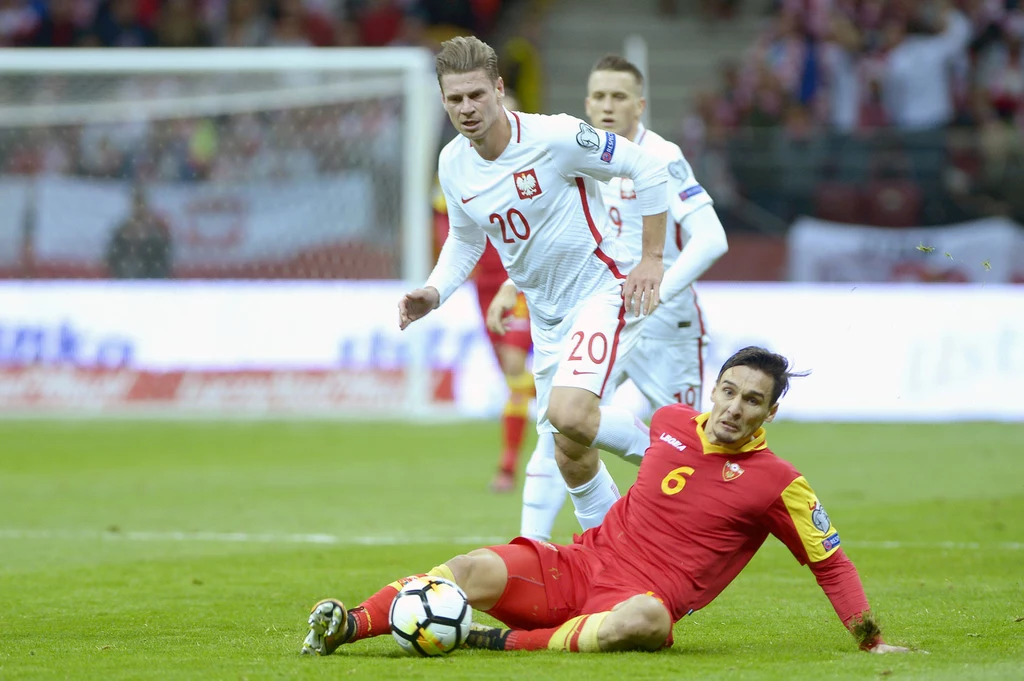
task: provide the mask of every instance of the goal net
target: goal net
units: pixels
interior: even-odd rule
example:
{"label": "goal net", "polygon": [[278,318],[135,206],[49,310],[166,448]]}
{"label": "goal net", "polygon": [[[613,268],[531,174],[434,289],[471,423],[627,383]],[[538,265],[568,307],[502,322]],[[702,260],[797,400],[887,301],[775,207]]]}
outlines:
{"label": "goal net", "polygon": [[[402,226],[428,221],[430,167],[438,139],[429,54],[413,49],[386,50],[50,51],[6,51],[0,82],[0,158],[7,186],[28,186],[20,250],[8,243],[3,253],[6,273],[34,277],[118,277],[346,279],[391,279],[423,275],[423,243],[403,254]],[[131,261],[130,249],[111,249],[113,234],[137,200],[168,223],[169,251]]]}
{"label": "goal net", "polygon": [[[0,396],[0,408],[104,406],[102,393],[118,381],[143,404],[159,405],[167,385],[177,380],[173,398],[185,409],[356,412],[394,409],[397,399],[420,412],[433,401],[429,330],[397,337],[396,293],[423,282],[432,263],[431,194],[442,115],[430,52],[414,48],[315,50],[0,50],[0,363],[8,381]],[[136,404],[122,395],[111,401],[112,409]],[[74,379],[75,387],[62,393],[58,383]],[[143,372],[134,384],[125,372]]]}

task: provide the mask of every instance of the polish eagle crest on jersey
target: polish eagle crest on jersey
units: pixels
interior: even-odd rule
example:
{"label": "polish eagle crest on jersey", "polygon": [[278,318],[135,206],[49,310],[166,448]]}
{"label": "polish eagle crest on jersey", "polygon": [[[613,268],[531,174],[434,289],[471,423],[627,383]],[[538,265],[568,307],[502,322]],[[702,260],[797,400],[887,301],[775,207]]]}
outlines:
{"label": "polish eagle crest on jersey", "polygon": [[623,200],[636,200],[636,194],[633,181],[628,178],[620,178],[620,195]]}
{"label": "polish eagle crest on jersey", "polygon": [[542,191],[534,169],[530,169],[515,173],[513,176],[516,188],[520,199],[531,199],[540,194]]}
{"label": "polish eagle crest on jersey", "polygon": [[723,479],[727,482],[736,479],[744,473],[744,469],[734,462],[727,461],[724,465],[722,473]]}

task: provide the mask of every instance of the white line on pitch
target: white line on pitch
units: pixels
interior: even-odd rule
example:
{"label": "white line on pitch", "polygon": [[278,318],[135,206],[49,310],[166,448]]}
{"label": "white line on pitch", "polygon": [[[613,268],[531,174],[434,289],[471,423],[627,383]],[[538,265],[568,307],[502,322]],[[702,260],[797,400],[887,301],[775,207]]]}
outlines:
{"label": "white line on pitch", "polygon": [[[329,534],[305,534],[226,532],[142,531],[121,531],[0,529],[0,539],[137,541],[142,542],[198,542],[221,543],[308,544],[352,546],[397,546],[450,543],[454,544],[477,545],[501,544],[507,542],[511,537],[497,536],[397,536],[389,535],[367,536],[344,536]],[[893,550],[906,549],[970,550],[992,549],[1005,550],[1024,550],[1024,542],[951,542],[851,541],[843,544],[852,548]]]}

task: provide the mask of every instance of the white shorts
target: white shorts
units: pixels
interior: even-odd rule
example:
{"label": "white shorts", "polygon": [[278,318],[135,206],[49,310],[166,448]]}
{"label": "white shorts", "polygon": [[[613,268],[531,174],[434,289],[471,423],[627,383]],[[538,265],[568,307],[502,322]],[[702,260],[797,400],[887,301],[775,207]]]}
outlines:
{"label": "white shorts", "polygon": [[553,386],[582,388],[600,397],[612,386],[610,379],[638,342],[642,318],[626,312],[619,291],[592,296],[579,304],[559,323],[552,325],[531,318],[531,330],[534,347],[533,371],[535,379],[537,398],[537,433],[555,433],[555,429],[547,418],[547,410]]}
{"label": "white shorts", "polygon": [[642,336],[628,356],[617,368],[610,384],[617,387],[627,379],[631,379],[635,386],[651,403],[654,409],[677,403],[684,403],[698,410],[702,409],[703,363],[707,339],[700,336],[670,340]]}

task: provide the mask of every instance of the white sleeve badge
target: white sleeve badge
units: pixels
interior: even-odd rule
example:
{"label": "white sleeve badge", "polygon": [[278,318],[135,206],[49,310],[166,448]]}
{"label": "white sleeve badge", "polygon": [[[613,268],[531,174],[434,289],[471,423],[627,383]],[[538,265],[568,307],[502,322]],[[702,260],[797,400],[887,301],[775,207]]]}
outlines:
{"label": "white sleeve badge", "polygon": [[576,137],[577,144],[582,148],[595,151],[599,149],[600,145],[600,137],[596,130],[591,126],[585,123],[581,122],[579,126],[579,131]]}

